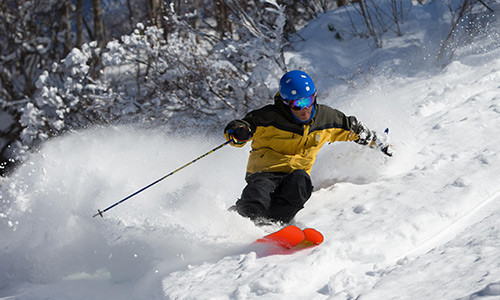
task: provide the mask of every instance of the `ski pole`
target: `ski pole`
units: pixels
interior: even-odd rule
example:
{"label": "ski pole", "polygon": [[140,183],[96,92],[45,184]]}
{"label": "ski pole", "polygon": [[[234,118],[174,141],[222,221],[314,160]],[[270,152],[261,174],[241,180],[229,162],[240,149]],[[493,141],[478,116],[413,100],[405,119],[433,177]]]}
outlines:
{"label": "ski pole", "polygon": [[231,140],[229,140],[200,156],[188,163],[182,166],[168,174],[157,180],[128,196],[119,201],[103,210],[102,211],[98,209],[98,213],[92,216],[95,217],[99,215],[103,218],[103,213],[104,213],[109,210],[123,202],[124,202],[129,199],[147,189],[163,180],[188,166],[207,156],[212,153],[218,150],[231,142]]}

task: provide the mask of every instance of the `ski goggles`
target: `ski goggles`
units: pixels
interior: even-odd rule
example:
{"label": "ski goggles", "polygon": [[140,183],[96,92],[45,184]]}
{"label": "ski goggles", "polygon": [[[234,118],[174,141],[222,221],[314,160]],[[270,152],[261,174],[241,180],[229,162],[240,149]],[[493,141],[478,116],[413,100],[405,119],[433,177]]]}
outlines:
{"label": "ski goggles", "polygon": [[314,94],[300,99],[294,100],[285,100],[284,103],[289,106],[292,110],[301,110],[305,108],[310,108],[314,102],[314,101],[316,97],[316,93],[314,93]]}

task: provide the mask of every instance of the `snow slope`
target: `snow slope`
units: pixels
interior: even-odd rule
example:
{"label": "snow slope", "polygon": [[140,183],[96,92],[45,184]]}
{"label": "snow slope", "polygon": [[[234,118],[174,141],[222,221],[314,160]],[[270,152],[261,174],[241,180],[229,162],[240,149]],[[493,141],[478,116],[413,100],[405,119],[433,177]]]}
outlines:
{"label": "snow slope", "polygon": [[[297,225],[315,227],[325,234],[325,243],[319,247],[288,255],[266,255],[249,244],[266,232],[227,209],[239,195],[245,184],[243,176],[249,147],[241,149],[224,147],[106,213],[104,218],[91,218],[95,213],[224,142],[221,134],[198,132],[178,136],[166,135],[163,130],[120,126],[74,132],[50,141],[26,163],[1,181],[0,216],[0,299],[489,299],[500,299],[500,186],[500,156],[500,64],[499,33],[495,31],[474,45],[457,52],[456,59],[443,70],[433,67],[432,51],[437,47],[435,27],[443,22],[439,5],[414,8],[403,37],[388,38],[384,49],[373,50],[369,40],[339,41],[329,38],[328,26],[337,16],[327,13],[302,31],[305,41],[296,41],[294,51],[286,54],[289,67],[306,69],[317,82],[321,101],[357,117],[371,129],[381,132],[387,127],[396,150],[395,157],[387,158],[376,151],[353,143],[342,143],[326,146],[320,153],[312,175],[316,190],[305,208],[296,217]],[[360,77],[350,76],[356,66],[366,70],[374,64],[378,67]]]}

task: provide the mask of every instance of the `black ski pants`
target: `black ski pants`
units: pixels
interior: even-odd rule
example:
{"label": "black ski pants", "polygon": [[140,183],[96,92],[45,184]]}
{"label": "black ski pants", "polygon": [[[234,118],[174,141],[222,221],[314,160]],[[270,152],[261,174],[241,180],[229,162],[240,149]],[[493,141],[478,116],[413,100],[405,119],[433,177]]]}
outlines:
{"label": "black ski pants", "polygon": [[303,170],[297,170],[289,174],[285,173],[270,173],[262,172],[251,174],[246,178],[247,184],[242,193],[241,197],[236,203],[236,209],[239,214],[254,220],[260,218],[265,218],[274,221],[278,221],[288,223],[292,220],[299,210],[301,210],[306,202],[311,196],[313,188],[309,174]]}

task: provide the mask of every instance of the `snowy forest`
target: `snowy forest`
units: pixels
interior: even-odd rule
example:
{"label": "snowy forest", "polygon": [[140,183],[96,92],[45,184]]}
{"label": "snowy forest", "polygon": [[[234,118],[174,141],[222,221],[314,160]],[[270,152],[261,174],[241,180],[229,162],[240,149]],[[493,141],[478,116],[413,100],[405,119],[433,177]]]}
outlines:
{"label": "snowy forest", "polygon": [[[433,1],[415,0],[313,0],[309,1],[237,0],[203,1],[117,0],[5,0],[0,3],[0,151],[2,173],[21,162],[29,152],[36,151],[43,141],[68,131],[100,125],[130,123],[148,127],[166,123],[171,131],[197,125],[204,130],[219,130],[222,124],[268,102],[276,91],[279,78],[287,69],[283,55],[291,37],[300,38],[298,31],[308,22],[327,11],[335,9],[348,21],[341,24],[329,24],[328,29],[340,43],[353,38],[363,38],[373,43],[374,49],[383,48],[385,34],[404,36],[400,28],[415,5],[426,5]],[[433,57],[439,65],[446,66],[453,56],[455,45],[470,42],[489,22],[484,13],[492,13],[496,0],[433,0],[446,2],[449,9],[448,24],[443,24],[449,33]],[[359,70],[354,76],[367,77],[371,70]],[[338,81],[347,82],[357,79],[338,77]]]}

